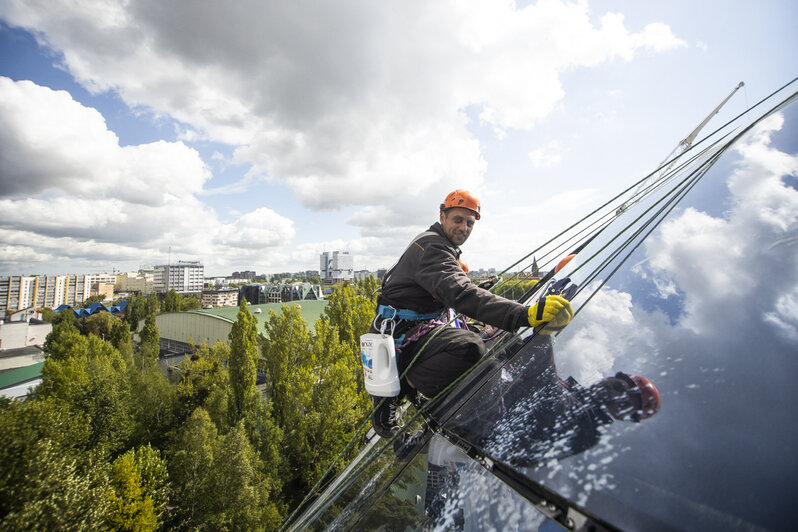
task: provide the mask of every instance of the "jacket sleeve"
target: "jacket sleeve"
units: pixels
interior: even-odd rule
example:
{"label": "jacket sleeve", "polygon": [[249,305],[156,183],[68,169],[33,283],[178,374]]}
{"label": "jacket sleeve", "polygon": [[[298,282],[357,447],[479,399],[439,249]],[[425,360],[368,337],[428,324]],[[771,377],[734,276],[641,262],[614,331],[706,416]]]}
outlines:
{"label": "jacket sleeve", "polygon": [[465,273],[457,262],[456,258],[448,248],[437,239],[433,238],[423,242],[424,247],[415,276],[416,282],[444,305],[472,318],[509,331],[517,329],[519,323],[523,323],[527,312],[526,307],[519,303],[496,295],[475,285]]}

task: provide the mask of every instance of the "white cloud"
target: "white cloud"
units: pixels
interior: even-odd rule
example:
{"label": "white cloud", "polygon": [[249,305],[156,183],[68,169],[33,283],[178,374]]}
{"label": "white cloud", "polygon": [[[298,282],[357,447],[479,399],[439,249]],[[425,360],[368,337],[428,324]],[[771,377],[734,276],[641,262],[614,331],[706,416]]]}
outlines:
{"label": "white cloud", "polygon": [[197,250],[202,250],[203,258],[211,265],[229,255],[253,257],[252,248],[262,254],[264,250],[284,245],[296,235],[292,221],[266,208],[243,214],[230,224],[221,224],[215,212],[197,198],[211,174],[197,152],[180,142],[161,142],[123,147],[97,111],[78,104],[65,91],[56,91],[25,81],[16,82],[0,76],[0,159],[5,163],[0,177],[0,238],[4,251],[0,264],[15,269],[39,262],[86,261],[162,261],[171,247],[175,256],[196,256]]}
{"label": "white cloud", "polygon": [[528,157],[532,162],[533,166],[537,168],[549,168],[559,165],[562,159],[562,149],[560,143],[557,141],[550,141],[543,147],[538,148],[528,153]]}
{"label": "white cloud", "polygon": [[586,288],[574,302],[574,308],[582,308],[578,317],[568,328],[567,340],[559,342],[556,349],[556,362],[560,375],[572,376],[583,384],[589,384],[598,380],[611,373],[616,359],[630,350],[631,346],[648,345],[648,340],[651,336],[651,330],[643,324],[647,319],[637,314],[641,311],[633,306],[631,294],[604,287],[595,295],[587,306],[581,307],[584,294],[592,293],[597,286],[593,285]]}
{"label": "white cloud", "polygon": [[40,262],[54,259],[52,255],[40,252],[28,246],[16,245],[2,245],[0,248],[0,255],[3,263],[26,265],[32,262]]}
{"label": "white cloud", "polygon": [[620,14],[605,14],[597,27],[590,23],[588,4],[545,1],[519,9],[514,4],[483,1],[435,3],[385,4],[356,1],[310,7],[268,2],[193,5],[157,2],[110,5],[95,2],[40,6],[14,0],[5,4],[1,15],[11,23],[33,30],[41,42],[63,53],[63,66],[91,91],[115,90],[129,105],[172,117],[186,125],[185,139],[203,137],[240,146],[235,160],[254,165],[252,173],[285,183],[309,207],[316,209],[382,204],[390,211],[392,197],[414,198],[423,193],[449,189],[452,183],[477,189],[485,168],[478,143],[471,137],[462,111],[471,105],[479,109],[481,118],[498,129],[529,129],[565,96],[558,77],[564,71],[621,58],[627,61],[643,50],[662,51],[684,45],[664,24],[650,24],[637,33],[628,32]]}
{"label": "white cloud", "polygon": [[243,215],[233,224],[221,225],[215,237],[218,242],[229,246],[260,249],[280,245],[294,238],[295,232],[292,221],[267,208],[260,208],[255,211]]}
{"label": "white cloud", "polygon": [[103,117],[94,109],[85,107],[74,101],[66,91],[54,91],[27,81],[16,82],[0,76],[0,157],[4,162],[4,170],[0,176],[0,197],[40,194],[49,191],[95,200],[110,198],[152,206],[162,206],[172,197],[188,196],[199,191],[210,175],[197,152],[181,143],[156,142],[151,144],[121,147],[115,134],[108,130]]}

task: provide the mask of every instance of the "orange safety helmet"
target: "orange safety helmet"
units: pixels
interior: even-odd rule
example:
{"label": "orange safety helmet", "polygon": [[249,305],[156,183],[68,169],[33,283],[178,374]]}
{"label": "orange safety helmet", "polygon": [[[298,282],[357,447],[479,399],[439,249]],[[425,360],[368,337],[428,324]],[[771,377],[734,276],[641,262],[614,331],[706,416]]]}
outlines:
{"label": "orange safety helmet", "polygon": [[458,207],[467,209],[474,212],[477,220],[480,220],[480,203],[477,197],[472,194],[468,191],[461,189],[457,189],[446,196],[445,200],[440,206],[440,211],[445,211],[449,209]]}

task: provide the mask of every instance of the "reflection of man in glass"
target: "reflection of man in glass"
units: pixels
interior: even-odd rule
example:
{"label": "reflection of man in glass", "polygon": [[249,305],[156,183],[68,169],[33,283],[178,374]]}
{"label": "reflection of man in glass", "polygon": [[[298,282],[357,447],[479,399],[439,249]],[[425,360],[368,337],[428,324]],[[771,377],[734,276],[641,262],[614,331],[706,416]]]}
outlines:
{"label": "reflection of man in glass", "polygon": [[[533,336],[517,343],[484,364],[469,380],[451,394],[433,413],[445,427],[484,449],[490,456],[518,467],[533,467],[553,459],[561,459],[586,451],[598,443],[602,427],[616,420],[638,422],[654,415],[660,408],[660,394],[648,379],[619,372],[588,387],[582,387],[571,377],[565,380],[559,379],[554,362],[552,337],[543,330]],[[466,458],[441,460],[440,447],[447,444],[439,438],[434,452],[431,443],[428,454],[428,483],[425,502],[427,516],[436,522],[440,519],[453,520],[455,530],[462,525],[463,517],[459,491],[458,470]],[[463,403],[457,396],[485,379],[486,375],[493,375],[491,383],[480,392]],[[500,371],[497,367],[502,359],[508,361]],[[459,456],[454,450],[448,454]],[[449,418],[450,411],[457,412]],[[430,478],[438,479],[430,484]]]}
{"label": "reflection of man in glass", "polygon": [[648,379],[619,372],[586,388],[571,377],[563,381],[557,374],[553,356],[553,342],[549,335],[537,334],[521,347],[501,375],[501,404],[494,414],[497,418],[488,431],[480,431],[480,443],[488,452],[498,458],[520,466],[532,466],[544,459],[561,458],[582,452],[598,443],[601,427],[617,420],[638,422],[655,414],[660,408],[660,393]]}

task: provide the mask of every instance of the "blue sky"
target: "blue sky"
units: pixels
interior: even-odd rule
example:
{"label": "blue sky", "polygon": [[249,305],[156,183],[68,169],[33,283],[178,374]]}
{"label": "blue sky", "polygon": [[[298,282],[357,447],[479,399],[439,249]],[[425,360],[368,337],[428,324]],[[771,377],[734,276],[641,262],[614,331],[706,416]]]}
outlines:
{"label": "blue sky", "polygon": [[712,3],[607,1],[512,3],[489,2],[284,4],[280,2],[194,3],[135,2],[124,6],[90,2],[39,5],[20,1],[2,0],[0,12],[0,274],[57,274],[134,269],[171,260],[203,260],[208,276],[250,268],[262,273],[317,269],[320,251],[350,250],[357,270],[390,266],[412,236],[437,219],[437,205],[452,188],[470,188],[482,198],[484,215],[464,249],[470,268],[503,267],[654,168],[740,80],[747,83],[709,127],[718,126],[796,76],[798,40],[792,29],[798,9],[789,1]]}

